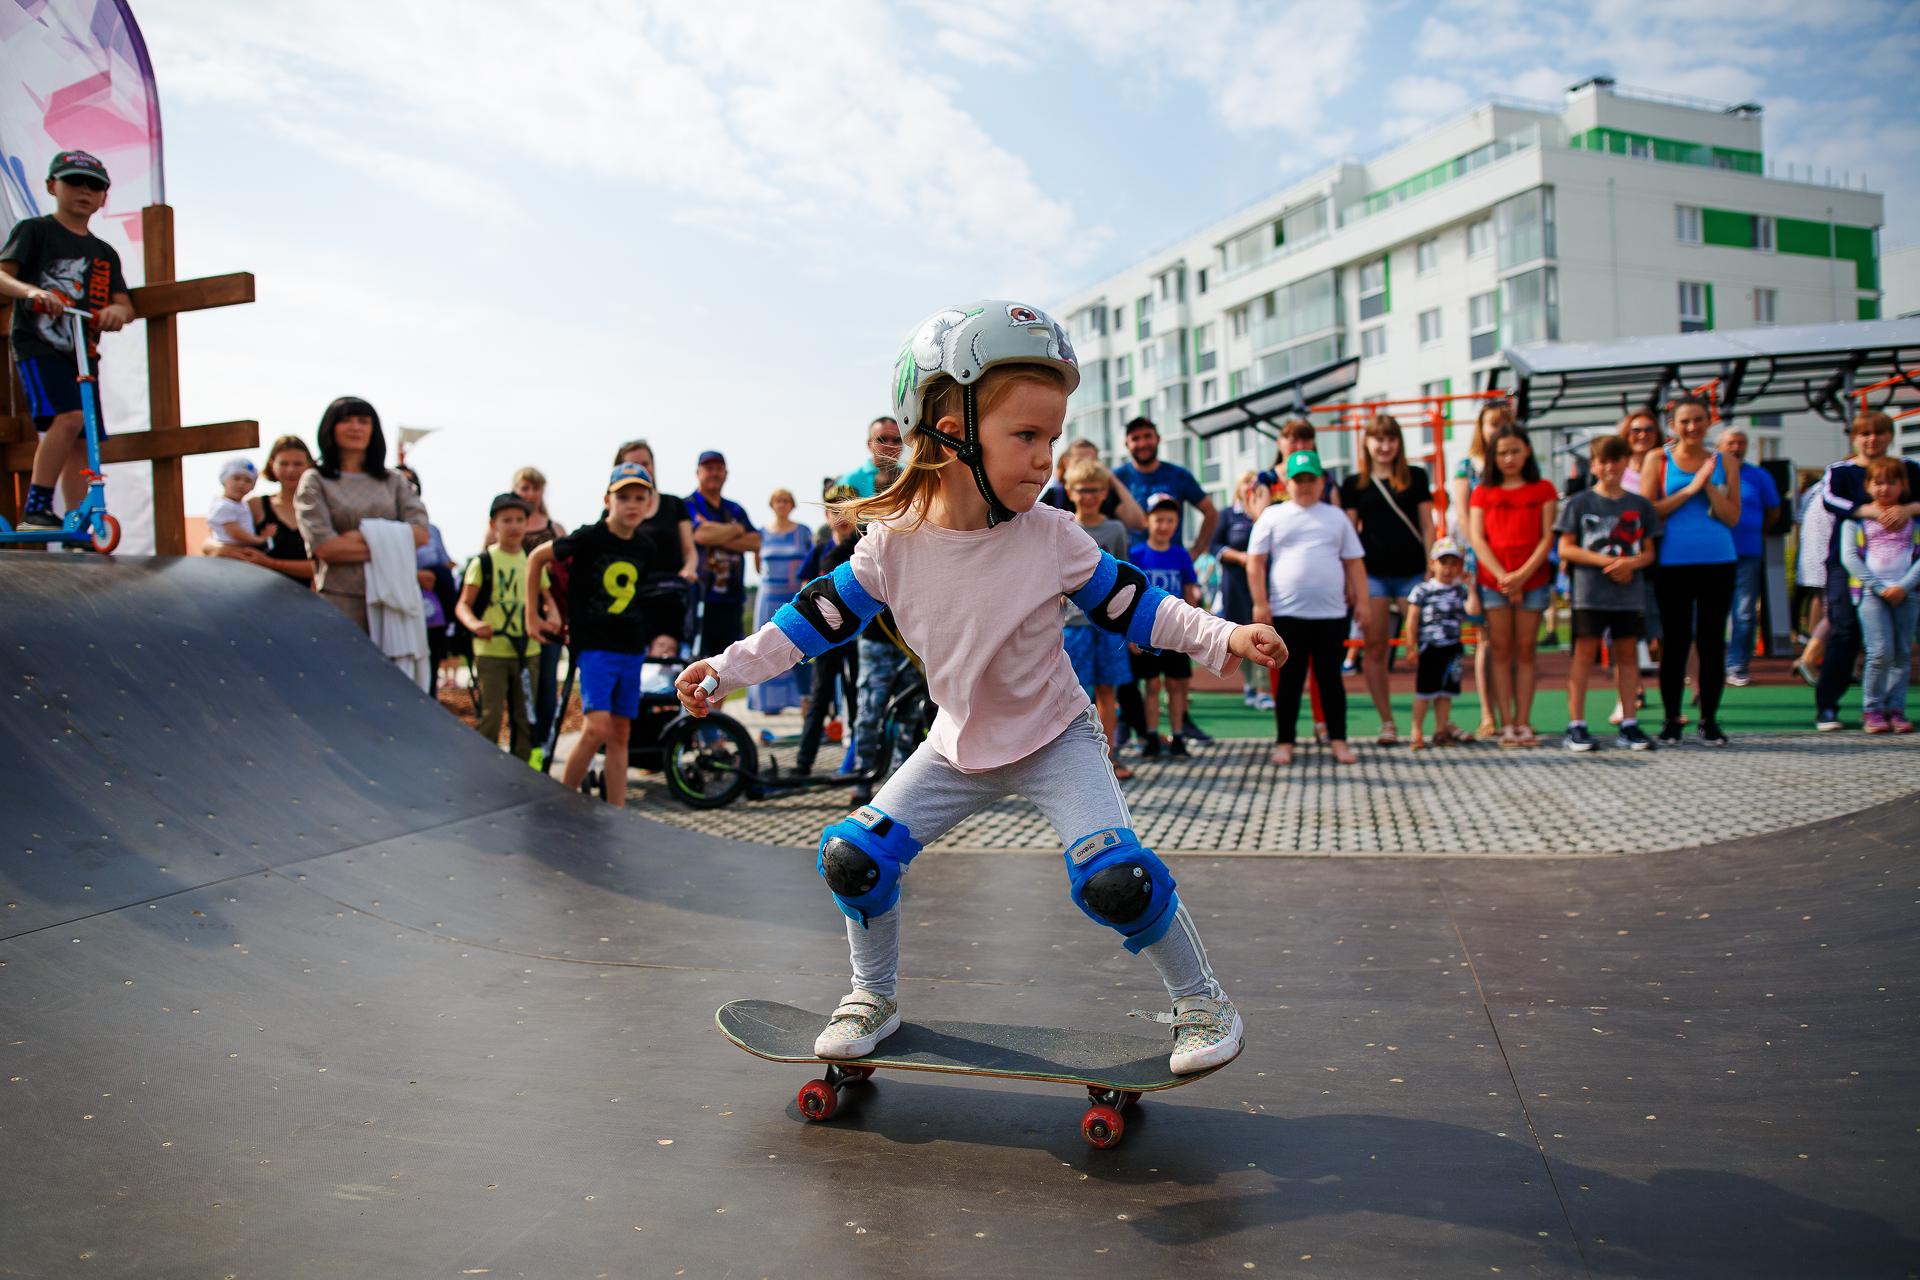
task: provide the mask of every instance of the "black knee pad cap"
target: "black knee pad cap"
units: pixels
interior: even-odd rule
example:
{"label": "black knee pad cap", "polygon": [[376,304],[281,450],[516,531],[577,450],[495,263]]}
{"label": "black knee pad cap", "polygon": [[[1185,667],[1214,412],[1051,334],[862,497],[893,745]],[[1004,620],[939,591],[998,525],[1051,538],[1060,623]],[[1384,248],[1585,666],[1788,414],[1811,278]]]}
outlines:
{"label": "black knee pad cap", "polygon": [[1125,862],[1107,867],[1089,878],[1082,889],[1082,897],[1089,909],[1108,924],[1123,925],[1137,919],[1152,903],[1153,881],[1146,868],[1137,863]]}
{"label": "black knee pad cap", "polygon": [[829,837],[823,851],[824,877],[833,893],[848,898],[858,897],[873,888],[879,879],[880,867],[868,854],[852,843],[839,837]]}

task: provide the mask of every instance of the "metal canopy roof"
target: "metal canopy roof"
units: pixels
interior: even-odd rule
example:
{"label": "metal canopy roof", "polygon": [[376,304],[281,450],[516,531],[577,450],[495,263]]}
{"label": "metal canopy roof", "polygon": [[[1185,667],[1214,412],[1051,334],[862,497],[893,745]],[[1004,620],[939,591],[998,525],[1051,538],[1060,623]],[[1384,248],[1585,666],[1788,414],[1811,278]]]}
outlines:
{"label": "metal canopy roof", "polygon": [[1277,437],[1276,420],[1304,415],[1309,407],[1352,389],[1359,381],[1360,356],[1355,355],[1311,369],[1293,378],[1261,388],[1236,399],[1186,416],[1182,420],[1188,433],[1208,439],[1246,426]]}
{"label": "metal canopy roof", "polygon": [[[1920,318],[1910,318],[1666,335],[1586,343],[1542,343],[1507,349],[1502,354],[1516,376],[1516,415],[1529,427],[1565,428],[1614,424],[1631,409],[1660,406],[1675,395],[1718,378],[1717,394],[1722,413],[1815,413],[1832,421],[1847,422],[1856,407],[1847,392],[1892,378],[1905,378],[1905,387],[1920,390]],[[1903,386],[1895,385],[1885,395],[1890,400]]]}

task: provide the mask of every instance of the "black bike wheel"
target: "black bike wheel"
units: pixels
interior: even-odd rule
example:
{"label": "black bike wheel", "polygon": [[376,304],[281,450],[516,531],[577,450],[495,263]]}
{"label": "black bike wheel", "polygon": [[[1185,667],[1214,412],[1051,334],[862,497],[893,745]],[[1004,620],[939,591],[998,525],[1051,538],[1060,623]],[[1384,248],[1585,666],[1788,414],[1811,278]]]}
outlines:
{"label": "black bike wheel", "polygon": [[703,719],[684,718],[670,727],[662,745],[668,789],[688,807],[702,809],[723,807],[733,802],[747,789],[750,774],[757,769],[757,751],[746,728],[725,714],[713,714]]}

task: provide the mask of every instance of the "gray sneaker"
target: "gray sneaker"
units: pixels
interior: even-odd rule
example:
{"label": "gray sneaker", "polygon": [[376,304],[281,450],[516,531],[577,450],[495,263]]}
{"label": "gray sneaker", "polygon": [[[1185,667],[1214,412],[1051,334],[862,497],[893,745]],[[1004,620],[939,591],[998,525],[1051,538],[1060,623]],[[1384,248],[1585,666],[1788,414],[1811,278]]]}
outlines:
{"label": "gray sneaker", "polygon": [[1174,1075],[1188,1074],[1224,1064],[1237,1057],[1243,1046],[1243,1025],[1234,1005],[1227,998],[1213,999],[1200,994],[1176,1000],[1173,1014],[1136,1011],[1129,1015],[1171,1025],[1175,1039],[1168,1066]]}
{"label": "gray sneaker", "polygon": [[848,1059],[861,1057],[871,1053],[881,1040],[900,1028],[897,1000],[855,988],[835,1009],[827,1026],[816,1039],[814,1047],[817,1056],[828,1059]]}

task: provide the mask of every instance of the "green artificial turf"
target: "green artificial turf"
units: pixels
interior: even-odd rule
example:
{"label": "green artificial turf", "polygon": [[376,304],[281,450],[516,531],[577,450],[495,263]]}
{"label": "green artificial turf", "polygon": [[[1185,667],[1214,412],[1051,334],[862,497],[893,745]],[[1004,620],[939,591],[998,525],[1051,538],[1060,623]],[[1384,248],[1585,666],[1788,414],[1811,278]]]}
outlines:
{"label": "green artificial turf", "polygon": [[[1721,725],[1730,733],[1809,731],[1813,728],[1812,690],[1802,685],[1726,688],[1721,709]],[[1197,693],[1192,698],[1192,717],[1201,729],[1216,738],[1271,738],[1275,730],[1272,712],[1258,712],[1245,705],[1236,693]],[[1542,737],[1564,734],[1568,719],[1565,685],[1558,682],[1535,695],[1531,724]],[[1356,680],[1348,684],[1348,726],[1351,739],[1371,738],[1377,733],[1380,721],[1362,684]],[[1589,689],[1587,721],[1597,736],[1612,731],[1607,719],[1616,699],[1611,689]],[[1454,701],[1451,713],[1454,722],[1470,732],[1479,722],[1479,700],[1470,693]],[[1650,735],[1658,732],[1662,720],[1658,692],[1648,676],[1648,706],[1642,710],[1642,724]],[[1399,694],[1392,699],[1401,738],[1410,734],[1412,694]],[[1845,713],[1850,726],[1858,723],[1857,691],[1850,696]],[[1304,697],[1299,731],[1303,740],[1311,740],[1311,727]],[[1689,706],[1687,715],[1697,725],[1698,710]],[[1430,710],[1426,728],[1430,735],[1434,721]]]}

